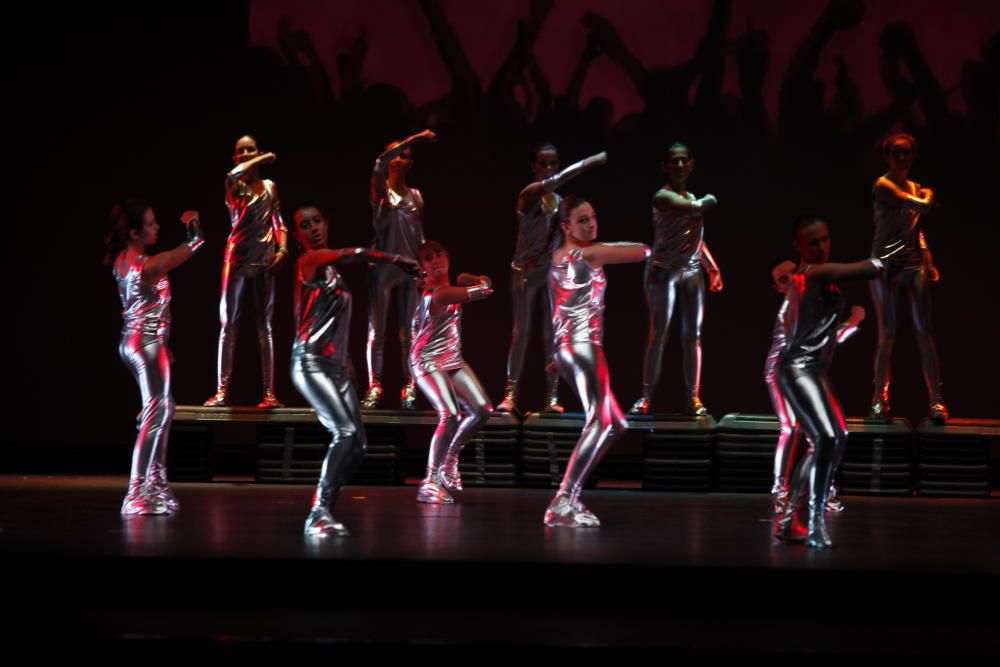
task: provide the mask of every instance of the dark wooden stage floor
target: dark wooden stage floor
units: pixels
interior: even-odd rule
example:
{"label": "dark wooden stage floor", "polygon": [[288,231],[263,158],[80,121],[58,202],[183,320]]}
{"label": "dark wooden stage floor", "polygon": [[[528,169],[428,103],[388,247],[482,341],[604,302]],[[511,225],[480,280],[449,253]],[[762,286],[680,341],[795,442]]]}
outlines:
{"label": "dark wooden stage floor", "polygon": [[67,641],[129,649],[148,642],[211,651],[220,649],[407,650],[451,645],[509,651],[600,646],[618,649],[657,647],[672,654],[806,654],[831,660],[860,655],[999,655],[1000,501],[846,498],[848,511],[831,518],[836,550],[817,552],[772,541],[765,495],[677,494],[598,490],[585,497],[605,526],[588,530],[545,529],[540,521],[551,492],[521,489],[467,490],[453,507],[417,505],[414,487],[347,487],[336,512],[353,536],[312,543],[300,536],[311,487],[229,483],[174,485],[183,509],[173,517],[120,517],[117,512],[125,484],[124,477],[0,477],[0,553],[4,575],[4,634],[26,640]]}

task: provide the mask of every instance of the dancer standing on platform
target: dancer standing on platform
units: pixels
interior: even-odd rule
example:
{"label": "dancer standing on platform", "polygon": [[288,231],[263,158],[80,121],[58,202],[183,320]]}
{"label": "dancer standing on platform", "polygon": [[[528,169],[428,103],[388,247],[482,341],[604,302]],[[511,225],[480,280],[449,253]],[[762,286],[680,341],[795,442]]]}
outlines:
{"label": "dancer standing on platform", "polygon": [[934,206],[934,193],[907,178],[917,150],[916,140],[906,133],[890,135],[882,144],[883,156],[888,165],[887,173],[878,178],[873,186],[875,231],[871,255],[898,267],[872,280],[870,287],[878,321],[878,345],[874,365],[874,392],[869,417],[890,419],[889,389],[891,374],[891,358],[897,323],[897,304],[905,299],[909,304],[929,398],[929,419],[938,422],[947,421],[948,412],[943,400],[938,356],[931,332],[931,310],[930,283],[938,281],[938,275],[920,225],[920,217]]}
{"label": "dancer standing on platform", "polygon": [[699,199],[685,189],[687,180],[694,168],[694,158],[686,145],[676,142],[667,147],[662,164],[668,182],[653,197],[654,245],[645,271],[645,290],[649,316],[649,334],[644,358],[642,394],[629,411],[633,414],[649,414],[653,408],[653,395],[658,384],[669,327],[676,303],[680,309],[684,375],[687,394],[686,415],[701,416],[709,414],[700,399],[701,354],[701,328],[703,317],[705,288],[701,272],[703,267],[709,276],[709,290],[716,293],[723,289],[721,273],[703,239],[703,215],[718,203],[715,196],[708,194]]}
{"label": "dancer standing on platform", "polygon": [[[516,411],[518,407],[518,384],[529,339],[533,313],[536,301],[541,302],[543,334],[547,364],[552,360],[551,309],[546,289],[548,270],[552,250],[559,245],[559,235],[553,221],[561,199],[554,190],[591,167],[606,164],[607,152],[591,156],[560,171],[558,152],[554,145],[546,143],[535,147],[531,167],[535,181],[523,189],[518,197],[516,212],[518,224],[518,234],[514,258],[511,264],[512,271],[511,286],[513,310],[513,327],[507,366],[507,380],[503,401],[495,408],[502,413]],[[558,372],[551,366],[546,372],[546,401],[544,411],[562,413],[563,409],[558,403]]]}
{"label": "dancer standing on platform", "polygon": [[[781,394],[812,447],[794,471],[787,508],[776,525],[776,535],[782,540],[805,541],[809,547],[828,548],[832,546],[826,524],[825,509],[835,467],[842,457],[847,438],[847,428],[841,407],[827,376],[837,338],[843,299],[835,281],[875,277],[883,271],[883,263],[878,257],[848,264],[829,263],[830,239],[826,223],[816,218],[802,217],[797,220],[792,232],[801,261],[788,286],[783,307],[786,343],[777,363],[777,375]],[[808,486],[808,527],[801,520],[802,502]]]}
{"label": "dancer standing on platform", "polygon": [[[418,248],[424,242],[423,219],[424,200],[420,191],[407,185],[406,178],[412,166],[411,146],[415,143],[436,141],[436,135],[429,129],[401,141],[391,143],[376,160],[370,184],[370,199],[375,234],[373,244],[376,249],[416,260]],[[418,299],[417,278],[395,266],[380,265],[373,267],[369,277],[369,321],[367,343],[367,357],[369,386],[362,404],[367,410],[379,406],[383,392],[382,382],[385,327],[391,300],[395,296],[404,377],[406,384],[401,393],[401,408],[411,410],[415,408],[416,392],[414,381],[409,372],[408,363],[412,318]]]}
{"label": "dancer standing on platform", "polygon": [[475,374],[461,355],[461,304],[486,298],[493,293],[491,279],[462,272],[457,278],[457,286],[451,285],[449,274],[449,255],[440,243],[429,241],[419,247],[418,255],[423,282],[421,296],[413,318],[413,338],[409,359],[411,372],[420,388],[437,413],[439,421],[431,441],[426,476],[418,489],[417,502],[440,504],[455,502],[447,490],[462,491],[458,459],[462,449],[488,419],[491,413],[490,401]]}
{"label": "dancer standing on platform", "polygon": [[139,417],[138,432],[133,451],[130,482],[121,510],[122,514],[166,514],[177,510],[179,505],[168,485],[166,465],[167,442],[174,409],[170,373],[172,358],[169,348],[171,290],[167,272],[187,261],[203,244],[204,240],[197,211],[186,211],[180,219],[187,227],[188,240],[172,250],[148,256],[147,248],[157,242],[159,226],[150,205],[140,200],[127,200],[114,207],[111,214],[111,229],[106,238],[105,263],[112,265],[123,309],[123,325],[119,354],[139,385],[143,406]]}
{"label": "dancer standing on platform", "polygon": [[366,448],[366,439],[356,392],[351,379],[348,344],[351,310],[351,293],[343,278],[332,265],[339,262],[364,261],[379,264],[391,264],[415,275],[417,264],[410,258],[362,248],[327,249],[328,224],[316,206],[302,206],[294,214],[296,238],[305,251],[298,261],[295,299],[296,337],[292,348],[291,377],[296,388],[314,408],[321,423],[332,435],[305,527],[305,534],[313,536],[348,535],[346,528],[332,516],[332,509],[341,488],[351,477],[363,458]]}
{"label": "dancer standing on platform", "polygon": [[217,365],[217,393],[203,404],[208,407],[228,406],[235,344],[245,288],[252,293],[260,350],[263,398],[258,407],[265,408],[283,407],[274,392],[274,364],[272,322],[276,270],[287,256],[287,231],[281,216],[278,192],[274,182],[260,178],[259,165],[274,163],[276,159],[275,153],[260,153],[256,139],[248,135],[239,138],[236,143],[233,160],[236,165],[227,175],[225,200],[232,226],[224,256],[220,305],[220,328]]}
{"label": "dancer standing on platform", "polygon": [[571,455],[561,484],[544,517],[545,526],[570,527],[600,526],[599,519],[578,500],[584,484],[613,441],[625,431],[627,423],[611,389],[609,372],[602,346],[604,298],[607,283],[603,266],[609,264],[641,262],[649,256],[650,250],[646,245],[637,243],[596,243],[598,224],[594,209],[586,199],[573,194],[562,201],[558,213],[564,243],[553,252],[549,270],[549,289],[552,307],[554,346],[554,364],[563,379],[574,386],[585,409],[586,421],[580,437]]}
{"label": "dancer standing on platform", "polygon": [[[786,345],[785,317],[788,304],[788,300],[783,300],[772,331],[772,345],[768,352],[765,365],[764,378],[774,410],[779,422],[779,435],[775,451],[774,478],[771,492],[773,512],[777,515],[783,514],[788,504],[789,490],[788,485],[802,452],[801,429],[797,426],[793,412],[781,393],[776,374],[777,364]],[[771,274],[774,290],[784,296],[797,265],[792,260],[781,260],[772,267]],[[849,317],[840,324],[837,333],[837,345],[841,344],[855,333],[865,316],[865,310],[859,306],[854,306]],[[826,507],[827,511],[838,512],[845,508],[837,496],[837,486],[834,482],[830,488]],[[839,467],[839,459],[833,466],[835,472]]]}

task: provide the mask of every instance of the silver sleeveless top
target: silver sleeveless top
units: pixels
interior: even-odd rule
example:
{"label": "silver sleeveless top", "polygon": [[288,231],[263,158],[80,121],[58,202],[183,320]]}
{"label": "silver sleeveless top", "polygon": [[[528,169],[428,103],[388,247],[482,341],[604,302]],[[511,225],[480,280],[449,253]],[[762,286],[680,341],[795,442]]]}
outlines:
{"label": "silver sleeveless top", "polygon": [[[654,205],[652,211],[654,238],[650,261],[655,266],[668,269],[698,270],[703,236],[703,219],[701,215],[694,216],[691,211],[671,209],[664,211],[659,210]],[[695,196],[688,191],[686,198],[691,201],[695,201]]]}
{"label": "silver sleeveless top", "polygon": [[125,265],[127,254],[123,252],[114,263],[113,271],[122,304],[123,333],[136,333],[146,336],[154,336],[164,341],[169,337],[170,323],[170,305],[171,295],[169,279],[165,273],[153,286],[142,279],[142,271],[148,257],[142,254],[131,264]]}
{"label": "silver sleeveless top", "polygon": [[431,314],[434,290],[423,291],[414,314],[412,325],[413,336],[411,344],[409,362],[414,377],[419,377],[431,372],[451,370],[467,366],[461,354],[461,304],[449,304],[436,314]]}
{"label": "silver sleeveless top", "polygon": [[[907,207],[874,202],[873,204],[875,231],[872,245],[871,256],[879,258],[895,267],[900,267],[905,270],[921,269],[923,262],[920,239],[920,213]],[[907,185],[908,193],[914,195],[915,184],[911,180]]]}
{"label": "silver sleeveless top", "polygon": [[256,193],[245,183],[238,181],[235,189],[226,191],[226,204],[229,212],[232,228],[228,238],[225,256],[226,263],[241,266],[248,264],[266,266],[272,261],[276,249],[278,233],[285,231],[274,183],[269,180],[262,180],[264,188],[260,194]]}
{"label": "silver sleeveless top", "polygon": [[318,270],[313,282],[307,284],[299,272],[295,300],[296,337],[292,349],[293,359],[305,356],[323,358],[341,367],[348,367],[348,342],[351,314],[352,295],[343,278],[331,264]]}
{"label": "silver sleeveless top", "polygon": [[528,272],[539,266],[546,266],[559,241],[559,234],[554,233],[554,217],[562,198],[557,193],[547,193],[526,213],[516,212],[518,223],[518,234],[514,257],[511,267],[520,271]]}
{"label": "silver sleeveless top", "polygon": [[372,201],[374,235],[373,245],[376,249],[413,259],[417,259],[417,251],[425,239],[422,224],[422,216],[424,204],[421,192],[412,186],[405,195],[400,195],[387,186],[383,195],[376,201]]}
{"label": "silver sleeveless top", "polygon": [[821,284],[814,281],[807,281],[805,273],[810,267],[806,266],[804,271],[793,274],[786,292],[784,326],[787,337],[787,343],[780,357],[780,365],[802,369],[809,368],[818,368],[822,370],[829,366],[837,343],[837,334],[844,304],[844,299],[838,287],[833,283]]}
{"label": "silver sleeveless top", "polygon": [[604,299],[607,283],[603,268],[592,268],[582,259],[583,248],[576,247],[561,257],[554,257],[549,269],[549,292],[552,309],[553,333],[555,346],[562,346],[580,343],[602,344]]}

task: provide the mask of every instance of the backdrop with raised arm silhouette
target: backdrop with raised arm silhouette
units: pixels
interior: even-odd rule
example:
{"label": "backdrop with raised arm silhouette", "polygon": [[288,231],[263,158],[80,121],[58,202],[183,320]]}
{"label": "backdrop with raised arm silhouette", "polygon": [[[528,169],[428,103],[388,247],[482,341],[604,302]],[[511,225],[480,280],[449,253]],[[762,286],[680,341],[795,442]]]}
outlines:
{"label": "backdrop with raised arm silhouette", "polygon": [[[940,204],[922,223],[942,279],[934,285],[934,328],[951,415],[996,418],[998,362],[993,340],[997,318],[998,82],[1000,78],[1000,8],[990,0],[943,3],[930,0],[810,0],[793,4],[740,0],[688,3],[533,0],[487,3],[433,0],[260,1],[180,8],[70,9],[55,16],[26,17],[6,57],[16,64],[14,110],[15,235],[7,288],[16,300],[4,444],[48,442],[128,442],[138,399],[133,380],[116,355],[121,306],[99,249],[114,200],[136,194],[150,200],[161,225],[161,247],[181,241],[180,211],[199,209],[208,241],[203,252],[173,274],[174,396],[179,404],[200,403],[214,388],[220,266],[229,225],[222,189],[236,139],[247,132],[279,157],[261,173],[279,184],[286,222],[299,204],[318,204],[330,221],[330,246],[368,245],[373,235],[367,190],[373,162],[387,143],[429,126],[439,141],[415,147],[409,181],[425,195],[425,235],[446,244],[454,271],[491,275],[498,293],[464,313],[464,352],[495,403],[502,398],[511,323],[509,274],[516,233],[515,196],[530,181],[531,147],[544,140],[557,144],[563,165],[604,149],[610,160],[564,187],[592,200],[603,240],[652,241],[650,197],[664,181],[659,160],[670,141],[683,140],[696,157],[688,188],[720,200],[706,219],[705,236],[723,272],[724,291],[706,296],[702,397],[711,414],[771,411],[762,373],[779,298],[770,287],[771,260],[791,252],[791,223],[804,212],[829,221],[834,261],[868,257],[872,235],[872,183],[885,169],[878,143],[890,130],[910,131],[920,143],[911,177],[934,190]],[[647,323],[641,265],[609,267],[605,344],[616,394],[624,406],[639,396]],[[842,284],[848,302],[869,310],[859,334],[837,351],[831,376],[849,415],[863,415],[870,399],[877,326],[866,283]],[[918,421],[928,410],[916,346],[905,317],[893,353],[895,413]],[[274,323],[278,396],[289,405],[305,405],[289,381],[293,263],[287,262],[279,276]],[[231,395],[237,404],[256,404],[260,372],[252,325],[241,329]],[[366,267],[350,266],[344,272],[355,296],[350,345],[358,377],[363,379],[367,297]],[[656,404],[660,411],[679,412],[685,404],[677,330],[668,342]],[[541,407],[544,365],[540,328],[534,331],[521,381],[524,407]],[[386,345],[386,385],[399,386],[398,346]],[[580,409],[570,387],[561,391],[567,409]]]}

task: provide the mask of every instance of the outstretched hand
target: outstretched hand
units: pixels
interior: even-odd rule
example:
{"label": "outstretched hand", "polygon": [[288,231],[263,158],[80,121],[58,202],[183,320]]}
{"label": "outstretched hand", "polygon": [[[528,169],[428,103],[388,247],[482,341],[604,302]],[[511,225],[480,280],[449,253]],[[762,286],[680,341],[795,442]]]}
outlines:
{"label": "outstretched hand", "polygon": [[715,293],[721,292],[723,289],[723,282],[720,270],[712,270],[708,272],[709,282],[709,291]]}

